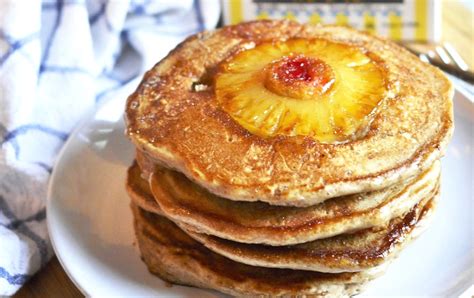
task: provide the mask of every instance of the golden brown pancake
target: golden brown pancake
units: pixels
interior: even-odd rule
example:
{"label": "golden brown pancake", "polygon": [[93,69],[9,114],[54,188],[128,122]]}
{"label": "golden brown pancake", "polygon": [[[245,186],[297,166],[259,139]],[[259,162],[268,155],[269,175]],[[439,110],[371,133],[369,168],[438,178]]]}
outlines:
{"label": "golden brown pancake", "polygon": [[[296,245],[275,247],[271,246],[239,243],[190,231],[185,224],[178,224],[185,232],[208,248],[217,253],[238,262],[250,265],[273,268],[284,268],[336,273],[341,272],[352,272],[364,270],[379,266],[395,257],[402,248],[425,229],[433,211],[435,203],[439,194],[439,182],[436,187],[405,215],[394,219],[385,227],[367,229],[354,233],[340,235],[333,237]],[[145,202],[151,194],[136,190],[137,183],[129,184],[134,179],[128,179],[130,194],[134,194],[133,202]],[[148,207],[153,210],[159,210],[156,202],[151,201]],[[141,199],[136,198],[137,194],[147,196]],[[135,165],[130,172],[134,172]]]}
{"label": "golden brown pancake", "polygon": [[434,210],[434,206],[439,196],[438,188],[434,193],[422,200],[403,217],[392,219],[387,227],[376,229],[367,229],[351,234],[344,234],[329,238],[291,246],[270,246],[254,244],[245,244],[222,239],[217,237],[193,232],[184,229],[189,235],[203,244],[208,248],[217,253],[238,262],[256,266],[275,268],[284,268],[336,273],[341,272],[351,272],[364,270],[378,266],[395,258],[402,249],[414,238],[424,231]]}
{"label": "golden brown pancake", "polygon": [[313,297],[346,297],[357,294],[365,283],[381,273],[381,267],[374,270],[354,273],[338,273],[334,274],[309,271],[258,267],[238,263],[211,251],[185,233],[172,222],[161,216],[147,212],[132,203],[135,230],[142,257],[150,272],[171,283],[217,290],[224,293],[237,296],[276,296],[309,295]]}
{"label": "golden brown pancake", "polygon": [[147,211],[153,213],[158,214],[162,214],[161,210],[159,206],[156,202],[152,194],[147,181],[141,177],[141,173],[136,161],[127,169],[126,189],[129,196],[134,204]]}
{"label": "golden brown pancake", "polygon": [[137,163],[128,170],[127,189],[131,198],[136,233],[142,257],[151,272],[170,282],[217,290],[231,295],[260,296],[346,296],[356,294],[363,285],[382,271],[407,243],[425,228],[439,194],[440,159],[453,132],[452,86],[443,73],[392,42],[341,26],[303,25],[287,21],[254,21],[197,34],[188,38],[146,74],[136,91],[128,98],[126,106],[126,132],[137,148]]}
{"label": "golden brown pancake", "polygon": [[[190,231],[185,224],[177,224],[190,236],[212,250],[237,262],[262,267],[296,269],[335,273],[360,271],[379,266],[395,257],[402,248],[425,229],[432,213],[439,194],[439,183],[435,188],[404,216],[391,220],[387,227],[366,229],[355,233],[340,235],[333,237],[296,245],[275,247],[271,246],[239,243]],[[136,195],[131,201],[142,202],[148,198],[136,199],[138,193],[148,197],[152,194],[134,190],[138,184],[129,184],[134,180],[128,179],[130,193]],[[151,209],[158,210],[156,202],[150,201]],[[136,169],[136,166],[130,168]]]}
{"label": "golden brown pancake", "polygon": [[148,180],[152,173],[158,168],[158,169],[163,168],[161,165],[153,163],[153,162],[150,157],[147,156],[147,154],[139,150],[136,150],[135,159],[134,163],[137,163],[141,171],[141,176],[146,180]]}
{"label": "golden brown pancake", "polygon": [[265,244],[279,246],[295,244],[330,237],[344,233],[357,231],[365,228],[385,226],[391,219],[402,216],[420,201],[428,196],[436,189],[440,172],[438,160],[430,169],[412,181],[394,186],[383,190],[331,199],[319,204],[305,208],[295,207],[275,206],[260,202],[237,202],[218,197],[193,183],[180,173],[162,168],[155,171],[150,180],[151,191],[165,216],[195,232],[212,235],[237,242]]}
{"label": "golden brown pancake", "polygon": [[[262,201],[277,205],[309,206],[333,197],[382,189],[417,175],[431,166],[433,162],[442,156],[453,131],[452,97],[454,89],[443,73],[394,43],[346,27],[304,25],[286,21],[257,21],[227,27],[189,37],[146,74],[136,91],[129,97],[126,107],[127,134],[139,150],[149,155],[154,162],[181,172],[191,180],[219,196],[238,201]],[[321,43],[346,47],[368,59],[382,75],[382,95],[376,106],[363,121],[357,132],[340,142],[324,142],[309,134],[292,134],[292,128],[278,135],[265,136],[242,124],[240,115],[227,111],[233,108],[223,103],[223,93],[215,89],[215,81],[224,70],[221,66],[263,45],[279,44],[296,41],[300,42]],[[335,85],[344,86],[345,78],[336,77],[340,69],[332,69],[336,74]],[[314,113],[341,111],[335,107],[331,109],[314,109]],[[360,81],[353,88],[364,86]],[[323,63],[314,58],[312,63]]]}

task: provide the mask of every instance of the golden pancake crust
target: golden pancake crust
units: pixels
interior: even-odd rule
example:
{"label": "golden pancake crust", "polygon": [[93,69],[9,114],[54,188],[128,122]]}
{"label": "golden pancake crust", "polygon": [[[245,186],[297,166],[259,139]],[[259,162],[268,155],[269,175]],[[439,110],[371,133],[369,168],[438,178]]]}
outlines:
{"label": "golden pancake crust", "polygon": [[[343,234],[328,238],[295,245],[281,246],[277,247],[264,245],[239,243],[204,234],[194,232],[192,227],[184,223],[177,222],[178,226],[190,236],[218,254],[225,256],[237,262],[255,266],[274,268],[283,268],[333,273],[346,272],[356,272],[380,266],[390,261],[398,254],[400,250],[425,229],[433,213],[439,194],[439,183],[436,188],[427,193],[410,211],[402,216],[392,219],[385,227],[369,228],[353,233]],[[134,204],[148,212],[164,216],[157,203],[148,199],[153,196],[148,192],[142,190],[137,180],[142,178],[130,174],[127,183],[127,188]],[[135,164],[130,168],[129,173],[134,173],[137,168]]]}
{"label": "golden pancake crust", "polygon": [[[453,90],[449,81],[438,69],[421,61],[416,57],[394,43],[344,27],[303,25],[285,21],[258,21],[223,28],[215,31],[202,33],[188,38],[146,74],[136,92],[129,97],[126,107],[127,134],[140,150],[144,151],[156,162],[182,172],[192,180],[216,194],[233,200],[262,201],[277,205],[309,206],[335,196],[381,189],[415,175],[428,167],[442,155],[453,130],[452,99]],[[220,64],[234,55],[265,41],[284,40],[291,38],[308,39],[316,38],[358,47],[380,58],[385,68],[385,75],[389,88],[385,98],[381,99],[364,136],[355,140],[337,144],[323,144],[308,136],[284,136],[264,137],[250,133],[221,108],[216,98],[214,87],[214,74]]]}
{"label": "golden pancake crust", "polygon": [[341,272],[353,272],[365,270],[381,265],[394,259],[402,249],[427,228],[427,224],[431,218],[437,200],[439,196],[439,188],[414,207],[404,216],[393,219],[386,228],[364,230],[350,234],[343,234],[333,237],[296,245],[278,247],[253,244],[245,244],[222,239],[217,237],[197,233],[187,230],[186,226],[182,226],[183,230],[210,249],[235,261],[251,265],[275,268],[284,268],[336,273]]}
{"label": "golden pancake crust", "polygon": [[134,219],[135,230],[142,258],[150,271],[165,280],[173,283],[217,290],[235,296],[286,296],[307,295],[317,297],[348,297],[358,293],[363,284],[382,273],[381,269],[352,273],[338,273],[334,274],[297,270],[267,268],[247,265],[233,261],[211,251],[190,237],[174,224],[165,218],[145,211],[132,204]]}
{"label": "golden pancake crust", "polygon": [[128,169],[127,171],[126,186],[126,190],[133,203],[142,209],[152,213],[158,214],[162,214],[161,210],[159,206],[156,202],[150,190],[148,181],[142,178],[140,169],[135,161]]}
{"label": "golden pancake crust", "polygon": [[246,243],[261,243],[276,246],[296,244],[329,237],[343,233],[352,232],[371,227],[379,227],[387,225],[390,220],[405,214],[420,201],[433,192],[438,185],[440,170],[439,161],[433,167],[410,181],[383,190],[335,198],[313,206],[303,208],[299,207],[275,206],[260,202],[237,202],[221,198],[211,194],[204,189],[191,182],[182,174],[162,168],[155,171],[150,180],[150,188],[164,215],[176,222],[184,224],[190,230],[234,241]]}

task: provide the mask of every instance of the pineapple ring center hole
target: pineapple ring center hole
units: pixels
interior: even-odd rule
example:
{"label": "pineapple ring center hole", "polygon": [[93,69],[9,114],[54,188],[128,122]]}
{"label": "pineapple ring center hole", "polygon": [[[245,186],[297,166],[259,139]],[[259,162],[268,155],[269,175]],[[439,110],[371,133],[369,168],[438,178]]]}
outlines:
{"label": "pineapple ring center hole", "polygon": [[336,79],[330,66],[320,59],[308,57],[301,55],[291,55],[291,54],[271,63],[266,69],[265,87],[269,90],[279,95],[299,99],[307,99],[314,98],[327,92],[331,87]]}

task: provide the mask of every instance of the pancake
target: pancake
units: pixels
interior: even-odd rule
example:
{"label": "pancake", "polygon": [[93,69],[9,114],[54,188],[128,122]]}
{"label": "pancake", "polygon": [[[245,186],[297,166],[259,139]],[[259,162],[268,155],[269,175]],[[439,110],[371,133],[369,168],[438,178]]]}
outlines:
{"label": "pancake", "polygon": [[430,169],[412,181],[402,184],[393,186],[384,190],[332,199],[313,206],[304,208],[275,206],[260,202],[237,202],[221,198],[211,194],[204,189],[191,182],[182,174],[162,168],[155,171],[150,180],[150,185],[153,195],[165,216],[195,232],[212,235],[237,242],[265,244],[279,246],[295,244],[330,237],[371,227],[385,226],[392,219],[404,215],[415,205],[431,193],[436,187],[440,173],[440,168],[438,160]]}
{"label": "pancake", "polygon": [[127,169],[126,188],[127,192],[133,203],[146,211],[157,214],[162,214],[161,210],[159,206],[156,202],[152,194],[147,181],[141,177],[141,172],[136,162],[135,162]]}
{"label": "pancake", "polygon": [[[149,155],[153,162],[181,172],[191,180],[219,196],[238,201],[261,201],[276,205],[310,206],[330,198],[350,194],[380,190],[420,174],[442,156],[453,131],[452,97],[453,89],[450,82],[440,70],[423,62],[396,44],[346,27],[304,25],[286,21],[255,21],[202,33],[189,37],[146,74],[138,89],[127,99],[126,110],[127,134],[138,149]],[[266,136],[264,131],[252,131],[242,118],[255,119],[251,116],[259,106],[249,104],[240,115],[229,111],[220,87],[216,89],[216,83],[226,72],[230,62],[241,57],[264,47],[268,55],[256,56],[251,63],[257,64],[271,56],[273,50],[283,51],[270,46],[305,41],[309,44],[322,43],[341,48],[366,58],[368,66],[373,64],[381,92],[376,105],[357,125],[357,130],[342,141],[325,141],[317,138],[314,132],[295,134],[294,130],[305,125],[295,116],[298,126],[290,127],[281,134]],[[374,81],[361,78],[339,78],[340,68],[331,68],[336,73],[335,86],[344,86],[346,80],[354,88],[363,88]],[[310,110],[316,113],[335,113],[342,110],[333,105],[324,109]],[[296,110],[298,100],[285,100],[289,107]],[[264,119],[265,112],[257,113],[256,119]],[[270,92],[269,97],[261,99],[267,101],[276,94]],[[343,131],[336,127],[331,133]],[[320,58],[317,63],[325,65]],[[310,118],[316,121],[319,116]]]}
{"label": "pancake", "polygon": [[[263,245],[243,244],[193,232],[188,229],[185,224],[178,224],[187,234],[213,251],[238,262],[255,266],[306,270],[332,273],[361,271],[379,266],[396,257],[401,249],[426,228],[433,212],[435,203],[439,195],[439,180],[437,186],[404,216],[391,220],[387,227],[366,229],[355,233],[339,235],[334,237],[310,242],[297,245],[277,247]],[[131,193],[144,195],[143,191],[133,190],[139,185],[135,183],[127,186]],[[135,202],[145,201],[149,198],[131,200]],[[150,205],[156,205],[153,209],[158,210],[157,203],[152,201]]]}
{"label": "pancake", "polygon": [[273,296],[308,295],[318,297],[347,297],[357,294],[366,282],[381,274],[383,267],[368,271],[353,273],[343,273],[333,274],[299,270],[279,269],[245,265],[231,260],[211,251],[185,233],[172,222],[161,216],[147,212],[132,203],[136,236],[142,257],[150,272],[171,283],[217,290],[221,292],[236,296]]}
{"label": "pancake", "polygon": [[284,268],[335,273],[360,271],[379,266],[395,258],[403,248],[426,229],[434,210],[434,206],[440,191],[436,189],[432,194],[424,199],[403,217],[393,219],[386,228],[374,229],[367,229],[356,233],[339,235],[334,237],[291,246],[278,247],[252,244],[244,244],[193,232],[184,229],[189,235],[213,251],[240,263],[271,268]]}
{"label": "pancake", "polygon": [[149,180],[150,177],[153,172],[157,169],[163,168],[163,166],[158,164],[155,164],[147,154],[139,150],[136,150],[135,159],[134,163],[137,163],[141,171],[141,175],[145,180]]}

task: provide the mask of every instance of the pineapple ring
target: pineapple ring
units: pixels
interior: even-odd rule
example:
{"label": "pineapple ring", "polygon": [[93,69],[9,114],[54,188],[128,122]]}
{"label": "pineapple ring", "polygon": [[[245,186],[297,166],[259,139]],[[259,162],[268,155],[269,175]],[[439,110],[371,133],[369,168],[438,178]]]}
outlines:
{"label": "pineapple ring", "polygon": [[[357,47],[341,44],[322,39],[290,39],[285,41],[265,42],[251,49],[238,53],[222,64],[217,74],[215,84],[216,97],[222,109],[243,127],[252,133],[262,137],[282,136],[309,136],[323,143],[339,143],[359,138],[366,130],[380,101],[386,96],[388,86],[382,66]],[[295,74],[285,77],[291,70],[281,69],[289,63],[299,63],[308,69],[297,69]],[[310,74],[300,74],[305,70]]]}

